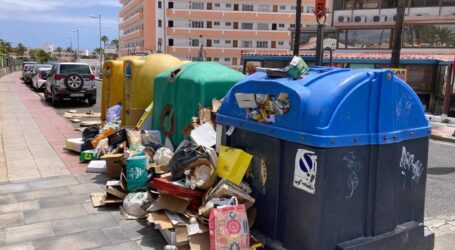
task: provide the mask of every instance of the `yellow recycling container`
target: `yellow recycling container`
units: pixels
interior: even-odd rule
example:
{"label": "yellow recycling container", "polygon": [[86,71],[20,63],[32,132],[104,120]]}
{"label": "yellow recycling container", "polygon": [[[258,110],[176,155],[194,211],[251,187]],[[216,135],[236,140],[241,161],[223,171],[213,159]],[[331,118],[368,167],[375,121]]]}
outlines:
{"label": "yellow recycling container", "polygon": [[153,98],[154,82],[155,76],[164,71],[180,66],[183,62],[177,58],[166,54],[153,54],[137,59],[126,59],[123,65],[124,85],[124,93],[122,105],[122,127],[129,128],[134,128],[146,109],[151,103]]}
{"label": "yellow recycling container", "polygon": [[127,56],[119,58],[118,60],[108,60],[104,62],[103,67],[102,91],[101,96],[101,120],[103,124],[105,123],[107,110],[110,107],[120,102],[123,102],[124,89],[123,82],[124,84],[123,65],[124,61],[128,59],[140,59],[140,56]]}

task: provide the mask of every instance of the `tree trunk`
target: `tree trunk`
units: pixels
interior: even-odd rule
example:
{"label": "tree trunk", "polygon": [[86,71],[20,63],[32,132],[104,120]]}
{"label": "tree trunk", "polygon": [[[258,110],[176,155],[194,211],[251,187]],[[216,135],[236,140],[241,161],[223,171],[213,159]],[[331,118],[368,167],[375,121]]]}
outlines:
{"label": "tree trunk", "polygon": [[294,56],[298,56],[299,54],[300,36],[301,26],[301,12],[302,0],[297,0],[296,3],[296,17],[295,24],[294,43],[293,54]]}
{"label": "tree trunk", "polygon": [[398,0],[396,19],[395,25],[395,29],[393,43],[390,66],[393,68],[398,68],[400,64],[400,58],[402,42],[402,38],[404,22],[405,13],[407,2],[407,0]]}

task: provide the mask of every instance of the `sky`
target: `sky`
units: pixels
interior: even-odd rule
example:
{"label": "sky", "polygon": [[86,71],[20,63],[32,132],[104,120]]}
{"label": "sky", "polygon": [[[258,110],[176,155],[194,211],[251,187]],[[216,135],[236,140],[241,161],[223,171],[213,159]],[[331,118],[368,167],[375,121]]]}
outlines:
{"label": "sky", "polygon": [[101,23],[102,34],[107,36],[109,40],[118,39],[118,14],[121,6],[118,0],[0,0],[0,39],[11,42],[15,47],[20,41],[25,47],[40,48],[47,42],[54,44],[54,48],[60,47],[65,48],[69,47],[72,39],[73,48],[77,49],[77,33],[70,30],[79,30],[79,45],[80,49],[87,49],[91,51],[99,46],[99,19],[89,18],[90,15],[101,15]]}

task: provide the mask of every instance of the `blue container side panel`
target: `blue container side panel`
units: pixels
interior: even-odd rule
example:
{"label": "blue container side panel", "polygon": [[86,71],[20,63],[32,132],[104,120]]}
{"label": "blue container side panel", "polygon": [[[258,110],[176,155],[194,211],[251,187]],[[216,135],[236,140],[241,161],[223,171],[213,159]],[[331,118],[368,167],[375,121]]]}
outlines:
{"label": "blue container side panel", "polygon": [[[315,67],[304,78],[297,80],[285,78],[269,78],[264,72],[259,72],[252,75],[236,84],[226,96],[217,115],[217,122],[221,124],[238,127],[290,141],[323,148],[356,145],[393,143],[404,140],[428,136],[430,132],[430,127],[424,115],[423,107],[418,97],[406,83],[394,76],[390,70],[354,69],[346,69]],[[281,93],[287,93],[291,107],[285,115],[277,115],[273,124],[260,123],[247,118],[246,110],[238,106],[235,93],[265,94],[277,96]]]}

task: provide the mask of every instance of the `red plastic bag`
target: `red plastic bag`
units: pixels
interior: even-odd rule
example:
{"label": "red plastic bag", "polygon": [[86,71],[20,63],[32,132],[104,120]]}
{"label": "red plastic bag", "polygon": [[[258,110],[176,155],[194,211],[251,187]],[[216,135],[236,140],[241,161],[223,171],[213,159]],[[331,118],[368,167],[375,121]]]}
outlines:
{"label": "red plastic bag", "polygon": [[211,250],[229,250],[233,249],[246,250],[250,250],[250,243],[249,226],[245,207],[242,203],[241,205],[234,205],[211,209],[209,220],[209,229]]}

